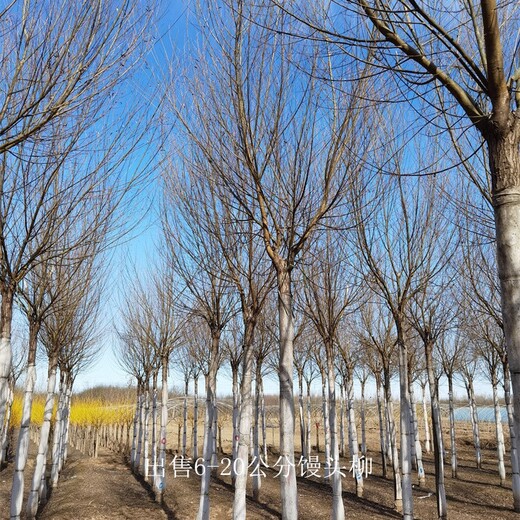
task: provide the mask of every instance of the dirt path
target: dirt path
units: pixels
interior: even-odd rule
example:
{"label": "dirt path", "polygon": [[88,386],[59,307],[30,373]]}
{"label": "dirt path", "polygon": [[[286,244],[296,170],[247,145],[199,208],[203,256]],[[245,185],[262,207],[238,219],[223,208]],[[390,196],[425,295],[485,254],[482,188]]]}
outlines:
{"label": "dirt path", "polygon": [[135,478],[120,456],[109,451],[101,450],[97,459],[87,457],[73,449],[61,474],[58,487],[53,491],[48,503],[44,508],[39,518],[43,520],[61,520],[148,519],[166,519],[167,515],[158,504],[152,500],[145,489]]}

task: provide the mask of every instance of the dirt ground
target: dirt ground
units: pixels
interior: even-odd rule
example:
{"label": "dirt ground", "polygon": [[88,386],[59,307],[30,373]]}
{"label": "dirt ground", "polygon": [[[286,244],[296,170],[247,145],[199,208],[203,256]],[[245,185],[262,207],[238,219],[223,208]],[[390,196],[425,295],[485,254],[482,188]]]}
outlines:
{"label": "dirt ground", "polygon": [[[446,481],[449,517],[459,520],[511,520],[519,518],[512,510],[512,494],[509,479],[506,488],[500,487],[491,439],[487,441],[488,448],[483,450],[483,470],[476,470],[470,438],[466,436],[460,446],[459,461],[459,479],[451,479],[451,469],[447,467]],[[364,495],[362,499],[356,497],[354,480],[351,473],[343,479],[344,499],[346,518],[357,520],[368,520],[382,518],[402,518],[393,508],[393,480],[383,479],[378,452],[373,452],[368,455],[373,457],[373,473],[364,481]],[[331,494],[329,486],[324,479],[298,478],[299,518],[303,520],[324,520],[330,518]],[[195,518],[198,504],[199,479],[192,475],[189,479],[181,477],[173,478],[173,469],[169,467],[171,477],[166,494],[166,503],[175,514],[174,518],[185,520]],[[279,479],[275,477],[278,468],[265,470],[266,476],[262,482],[261,496],[259,504],[248,499],[248,518],[255,520],[275,518],[281,518]],[[421,488],[414,484],[414,510],[415,518],[423,520],[437,519],[433,459],[433,455],[425,455],[426,485]],[[233,491],[228,477],[220,477],[212,482],[210,495],[212,519],[231,518]],[[274,465],[277,457],[273,455],[268,462]],[[324,454],[320,452],[319,460],[324,462]],[[346,459],[344,465],[350,464]]]}
{"label": "dirt ground", "polygon": [[[126,519],[194,519],[198,508],[199,479],[192,470],[189,478],[174,475],[173,466],[167,468],[167,487],[162,507],[153,501],[147,486],[135,478],[122,457],[103,449],[98,459],[89,458],[72,449],[67,464],[62,473],[58,488],[54,490],[48,503],[39,514],[39,518],[47,520]],[[505,488],[499,486],[492,435],[484,436],[483,470],[476,470],[470,436],[467,432],[459,432],[459,478],[453,480],[448,466],[446,480],[449,516],[458,520],[512,520],[519,517],[512,510],[512,497],[509,478]],[[373,472],[365,481],[365,491],[362,499],[356,497],[354,481],[350,473],[343,480],[346,517],[354,520],[386,518],[401,518],[393,509],[393,481],[382,479],[378,452],[374,451],[367,455],[373,457]],[[328,484],[321,478],[298,478],[299,518],[303,520],[324,520],[330,517],[331,495]],[[274,468],[277,456],[271,453],[267,462],[272,468],[264,469],[266,476],[262,480],[261,498],[258,504],[248,497],[248,519],[281,519],[279,479],[275,477],[279,468]],[[435,498],[432,455],[425,455],[426,485],[421,488],[414,486],[415,518],[425,520],[437,518]],[[231,518],[233,498],[233,490],[228,476],[213,478],[210,492],[211,518],[216,520]],[[12,475],[12,464],[0,472],[0,518],[8,519],[8,499]],[[377,447],[376,431],[369,433],[369,446]],[[319,461],[323,463],[325,454],[319,453]],[[225,468],[221,464],[219,472]],[[344,465],[350,464],[346,459]]]}

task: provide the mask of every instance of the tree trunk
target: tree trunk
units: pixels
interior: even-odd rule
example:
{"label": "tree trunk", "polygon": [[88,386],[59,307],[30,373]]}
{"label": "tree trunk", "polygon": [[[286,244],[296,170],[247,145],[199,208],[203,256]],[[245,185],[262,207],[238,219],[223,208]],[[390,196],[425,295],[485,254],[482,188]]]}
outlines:
{"label": "tree trunk", "polygon": [[412,426],[414,435],[415,451],[419,484],[422,487],[425,483],[425,474],[423,465],[422,454],[422,449],[419,436],[415,397],[414,386],[412,382],[410,382],[410,394],[412,417]]}
{"label": "tree trunk", "polygon": [[345,457],[345,396],[344,385],[342,382],[340,385],[340,444],[339,442],[340,450],[340,457]]}
{"label": "tree trunk", "polygon": [[138,471],[137,454],[137,449],[138,429],[139,421],[141,406],[141,383],[137,382],[137,387],[136,406],[133,423],[133,436],[130,461],[133,471]]}
{"label": "tree trunk", "polygon": [[302,371],[298,371],[298,392],[299,414],[300,437],[301,449],[301,455],[303,460],[305,461],[308,459],[308,455],[306,443],[306,427],[304,413],[304,406],[303,383],[303,375]]}
{"label": "tree trunk", "polygon": [[385,381],[384,385],[385,395],[385,402],[386,420],[388,425],[389,437],[389,453],[391,453],[391,462],[393,471],[394,483],[394,500],[396,511],[402,511],[402,494],[401,475],[399,465],[399,459],[397,445],[397,439],[394,415],[393,403],[391,399],[390,378],[385,375]]}
{"label": "tree trunk", "polygon": [[156,472],[154,481],[155,495],[156,500],[161,504],[166,486],[166,448],[167,434],[168,412],[167,408],[168,398],[168,357],[163,355],[162,362],[161,401],[160,428],[160,435],[158,461],[158,472]]}
{"label": "tree trunk", "polygon": [[306,383],[306,409],[307,413],[306,436],[306,443],[308,450],[308,456],[312,455],[311,431],[312,425],[312,413],[311,390],[311,382],[309,379]]}
{"label": "tree trunk", "polygon": [[456,436],[454,411],[453,376],[450,372],[447,377],[448,377],[449,403],[450,434],[451,461],[452,473],[452,478],[457,478],[458,476],[457,450],[456,445]]}
{"label": "tree trunk", "polygon": [[425,348],[426,366],[430,390],[433,432],[433,438],[434,450],[437,505],[438,516],[441,520],[447,518],[447,508],[445,484],[444,471],[444,447],[442,433],[442,428],[437,383],[433,370],[432,349],[433,346],[425,342],[424,344]]}
{"label": "tree trunk", "polygon": [[382,387],[380,381],[376,380],[377,405],[378,413],[379,424],[380,438],[380,445],[382,464],[382,476],[386,479],[388,475],[387,460],[387,442],[386,444],[387,431],[385,415],[383,412],[382,405],[383,398],[382,393]]}
{"label": "tree trunk", "polygon": [[472,428],[474,445],[475,451],[476,462],[476,466],[479,470],[482,468],[481,447],[480,437],[479,424],[478,416],[476,408],[475,398],[472,378],[471,377],[466,380],[466,385]]}
{"label": "tree trunk", "polygon": [[11,371],[12,361],[11,335],[13,306],[14,290],[9,286],[4,286],[1,291],[0,324],[0,428],[8,428],[9,426],[5,421],[6,416],[9,392],[9,379]]}
{"label": "tree trunk", "polygon": [[360,387],[361,385],[361,398],[360,409],[361,431],[361,452],[364,457],[367,451],[366,440],[366,430],[365,407],[365,389],[366,381],[362,381]]}
{"label": "tree trunk", "polygon": [[[504,132],[491,131],[485,136],[488,146],[488,154],[490,169],[493,181],[493,200],[496,235],[498,275],[500,280],[502,311],[507,352],[513,393],[514,419],[515,432],[520,432],[520,314],[517,309],[520,298],[520,152],[519,148],[520,136],[520,126],[517,118],[511,115]],[[515,511],[520,512],[520,502],[515,499]]]}
{"label": "tree trunk", "polygon": [[232,484],[235,485],[236,474],[235,473],[236,465],[235,461],[237,460],[238,454],[239,428],[240,402],[240,392],[238,377],[238,365],[232,363],[232,396],[233,400],[232,423],[233,432],[232,433],[232,461],[233,461],[231,469],[232,477]]}
{"label": "tree trunk", "polygon": [[505,449],[504,437],[503,432],[501,414],[500,404],[498,396],[498,381],[495,372],[492,376],[492,383],[493,399],[495,420],[495,424],[497,444],[497,454],[498,470],[501,486],[505,486],[506,473],[504,461]]}
{"label": "tree trunk", "polygon": [[329,481],[330,471],[331,473],[330,464],[330,439],[329,416],[329,398],[327,390],[327,376],[324,367],[320,367],[322,383],[322,410],[323,424],[325,448],[325,463],[324,478]]}
{"label": "tree trunk", "polygon": [[353,370],[348,368],[346,386],[347,390],[347,404],[350,453],[353,464],[353,468],[356,485],[356,495],[362,498],[364,486],[363,477],[360,466],[359,448],[357,432],[354,402],[354,391]]}
{"label": "tree trunk", "polygon": [[218,365],[218,357],[220,338],[220,330],[212,330],[210,357],[208,371],[206,378],[206,405],[204,431],[203,454],[203,473],[201,479],[201,486],[199,508],[197,516],[197,520],[209,520],[210,507],[209,492],[211,474],[210,469],[213,452],[213,445],[214,437],[213,433],[214,425],[214,416],[216,400],[215,392],[216,388],[216,380]]}
{"label": "tree trunk", "polygon": [[182,445],[181,457],[186,457],[187,449],[187,433],[188,411],[188,403],[187,401],[188,399],[189,379],[187,376],[184,381],[184,389],[183,412],[183,424]]}
{"label": "tree trunk", "polygon": [[[253,352],[252,344],[254,328],[254,324],[246,321],[244,325],[244,338],[243,351],[242,374],[240,385],[240,406],[238,422],[238,431],[235,439],[237,448],[237,452],[234,461],[234,470],[236,470],[234,499],[233,506],[233,520],[246,520],[246,490],[248,478],[249,454],[251,443],[252,401],[252,386]],[[255,471],[256,463],[260,467],[258,448],[258,411],[256,411],[255,438],[255,453],[256,459],[253,460],[253,479],[260,470]]]}
{"label": "tree trunk", "polygon": [[54,426],[53,439],[52,461],[51,476],[50,484],[53,488],[57,486],[59,471],[60,443],[61,439],[62,427],[64,420],[64,403],[66,391],[66,386],[67,374],[61,371],[60,376],[60,386],[57,411],[56,414],[56,418]]}
{"label": "tree trunk", "polygon": [[511,399],[510,374],[507,358],[502,360],[504,377],[504,398],[507,412],[510,437],[510,453],[512,473],[512,485],[514,505],[514,510],[519,513],[520,509],[520,473],[516,432],[514,419],[513,406]]}
{"label": "tree trunk", "polygon": [[[261,422],[261,385],[262,378],[261,367],[257,360],[255,375],[255,412],[253,434],[253,459],[260,461],[260,449],[259,445]],[[261,481],[260,474],[256,471],[252,478],[253,492],[253,500],[258,501],[260,497]]]}
{"label": "tree trunk", "polygon": [[29,431],[31,420],[31,414],[34,389],[36,382],[36,359],[37,339],[39,328],[39,323],[30,319],[29,328],[29,335],[28,356],[23,404],[21,423],[15,457],[10,506],[10,515],[11,519],[19,519],[22,510],[24,487],[24,472],[28,456],[29,444]]}
{"label": "tree trunk", "polygon": [[194,379],[194,400],[193,411],[194,415],[193,422],[193,459],[195,462],[198,458],[198,374],[195,374]]}
{"label": "tree trunk", "polygon": [[278,292],[279,329],[280,341],[279,370],[280,392],[280,454],[282,462],[286,465],[287,469],[283,471],[280,477],[282,520],[298,520],[298,499],[294,453],[294,419],[295,415],[293,393],[293,348],[294,332],[291,288],[291,277],[290,268],[278,266],[277,272]]}
{"label": "tree trunk", "polygon": [[12,405],[14,397],[14,383],[10,383],[8,387],[7,404],[5,419],[5,423],[2,428],[0,428],[1,435],[0,436],[0,471],[4,463],[7,463],[7,456],[9,445],[9,435],[10,421],[12,409]]}
{"label": "tree trunk", "polygon": [[136,456],[135,463],[135,468],[138,473],[140,472],[141,464],[141,457],[143,449],[143,443],[144,421],[144,413],[146,389],[146,385],[147,383],[143,381],[141,388],[141,396],[139,406],[139,414],[138,437]]}
{"label": "tree trunk", "polygon": [[144,412],[143,426],[144,430],[143,437],[143,475],[145,480],[147,480],[149,476],[149,430],[150,408],[150,386],[148,380],[145,389]]}
{"label": "tree trunk", "polygon": [[402,490],[403,520],[413,520],[413,499],[412,488],[411,465],[411,455],[410,450],[412,433],[410,427],[411,423],[410,419],[411,413],[407,366],[408,362],[407,346],[404,340],[403,333],[400,329],[399,323],[395,323],[398,327],[397,333],[398,337],[399,359],[400,410],[400,457],[402,481]]}
{"label": "tree trunk", "polygon": [[260,382],[260,395],[261,417],[262,439],[262,447],[264,456],[264,460],[267,464],[268,460],[267,437],[266,429],[267,427],[266,418],[266,413],[264,393],[263,380],[261,377]]}
{"label": "tree trunk", "polygon": [[426,395],[426,384],[421,384],[422,390],[422,396],[423,416],[425,435],[425,450],[428,455],[431,451],[430,428],[428,418],[428,413]]}
{"label": "tree trunk", "polygon": [[157,472],[157,466],[158,460],[157,456],[158,452],[158,448],[157,443],[158,443],[157,434],[157,385],[158,373],[155,369],[153,376],[152,393],[152,448],[152,478],[154,482]]}
{"label": "tree trunk", "polygon": [[[329,418],[329,423],[331,450],[331,483],[333,498],[331,517],[334,520],[344,519],[345,515],[342,492],[342,485],[340,467],[336,412],[336,392],[334,358],[333,349],[333,345],[326,345],[327,368],[328,376]],[[358,496],[362,496],[362,483],[360,491],[357,485]]]}

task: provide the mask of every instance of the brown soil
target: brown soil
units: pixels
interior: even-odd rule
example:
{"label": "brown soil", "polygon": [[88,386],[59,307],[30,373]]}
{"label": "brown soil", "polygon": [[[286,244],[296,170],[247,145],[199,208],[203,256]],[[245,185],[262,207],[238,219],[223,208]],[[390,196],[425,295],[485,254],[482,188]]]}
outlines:
{"label": "brown soil", "polygon": [[[54,490],[48,503],[38,517],[45,520],[120,519],[194,519],[198,508],[199,478],[192,471],[189,478],[180,477],[174,478],[172,466],[167,468],[167,486],[164,503],[161,507],[151,499],[148,485],[136,479],[121,456],[102,449],[98,460],[87,457],[72,449],[62,474],[58,488]],[[450,467],[446,467],[446,481],[449,517],[459,520],[513,520],[519,517],[512,510],[512,495],[509,479],[505,488],[499,485],[491,434],[488,447],[483,450],[483,470],[476,470],[469,436],[460,432],[459,441],[459,479],[452,479]],[[343,479],[346,517],[355,520],[365,520],[383,518],[400,518],[393,508],[393,487],[391,479],[382,479],[378,452],[372,452],[374,473],[365,480],[365,493],[362,499],[356,497],[354,482],[350,474]],[[331,495],[329,487],[323,478],[299,478],[298,483],[300,520],[324,520],[330,517]],[[261,500],[257,503],[248,497],[248,519],[254,520],[280,518],[280,490],[275,468],[265,469],[266,477],[262,479]],[[432,455],[425,455],[426,487],[414,487],[415,518],[423,520],[437,519]],[[213,478],[210,491],[211,518],[217,520],[231,518],[234,493],[228,476]],[[0,472],[0,518],[8,518],[8,499],[12,474],[12,464]],[[378,446],[374,430],[369,437],[369,446]],[[271,453],[268,462],[273,467],[277,457]],[[323,464],[324,454],[320,453],[319,459]]]}
{"label": "brown soil", "polygon": [[[484,466],[482,470],[475,469],[471,447],[463,446],[459,455],[459,479],[451,479],[451,469],[447,467],[446,481],[449,517],[459,520],[511,520],[519,518],[512,510],[512,494],[509,480],[506,488],[500,487],[495,462],[495,452],[488,450],[483,451]],[[346,518],[356,520],[368,520],[381,518],[402,518],[393,508],[393,480],[382,478],[378,452],[373,454],[373,473],[364,482],[364,498],[356,498],[354,481],[351,474],[343,479],[344,499]],[[299,506],[299,520],[325,520],[330,518],[331,502],[330,486],[322,479],[298,478]],[[195,475],[188,478],[173,478],[173,470],[170,466],[170,478],[165,500],[178,519],[187,520],[195,517],[198,505],[199,480]],[[277,470],[267,470],[262,483],[260,504],[248,499],[248,519],[281,518],[279,478],[275,478]],[[425,459],[426,485],[421,488],[414,484],[414,517],[422,520],[437,519],[433,459],[430,454]],[[228,477],[213,479],[210,495],[212,520],[231,518],[233,491]],[[268,462],[274,465],[277,456],[272,456]],[[324,456],[321,452],[319,460],[324,461]]]}

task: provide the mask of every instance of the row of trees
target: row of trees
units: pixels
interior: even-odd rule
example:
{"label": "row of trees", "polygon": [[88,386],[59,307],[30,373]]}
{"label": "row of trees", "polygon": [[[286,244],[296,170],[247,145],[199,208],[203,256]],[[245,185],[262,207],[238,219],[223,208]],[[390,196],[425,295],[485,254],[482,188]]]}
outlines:
{"label": "row of trees", "polygon": [[[444,481],[443,443],[435,360],[440,344],[450,342],[455,330],[472,332],[460,341],[480,344],[488,356],[493,349],[471,324],[472,320],[503,333],[512,374],[516,373],[515,257],[513,199],[518,178],[518,123],[513,107],[516,74],[506,81],[499,26],[515,18],[505,6],[500,12],[489,2],[462,7],[466,17],[456,31],[414,3],[398,6],[372,8],[367,2],[312,6],[298,13],[289,4],[237,2],[206,3],[198,14],[202,52],[193,51],[197,67],[171,82],[164,113],[175,129],[163,176],[164,203],[161,214],[166,259],[177,277],[178,305],[205,325],[207,354],[204,461],[207,471],[211,463],[216,374],[226,327],[236,312],[243,319],[237,458],[247,468],[251,441],[253,349],[258,323],[274,287],[279,326],[271,327],[278,342],[277,356],[280,385],[280,455],[289,468],[280,478],[283,519],[297,518],[297,491],[294,456],[295,403],[293,389],[295,334],[301,316],[306,316],[324,348],[321,358],[329,427],[331,470],[339,469],[336,382],[338,366],[348,388],[351,378],[351,330],[361,329],[364,343],[396,348],[400,390],[400,439],[398,451],[394,425],[389,424],[396,503],[407,520],[413,518],[412,460],[421,445],[414,441],[412,366],[414,355],[425,367],[431,398],[439,517],[447,517]],[[501,286],[499,292],[488,244],[493,242],[491,200],[497,224]],[[339,472],[332,471],[333,518],[345,517]],[[236,475],[234,518],[245,518],[245,476]],[[209,470],[202,479],[198,519],[209,518]],[[415,110],[448,131],[441,133],[416,125]],[[415,95],[407,112],[396,108],[403,88]],[[502,310],[486,308],[487,294],[502,295]],[[380,80],[385,69],[395,69],[394,82]],[[394,365],[390,357],[381,361],[383,374]],[[475,43],[477,62],[463,50]],[[480,257],[488,259],[487,279],[478,273],[485,267]],[[469,117],[470,129],[461,130],[463,115]],[[520,495],[514,468],[515,505]],[[429,59],[429,51],[443,61],[438,66]],[[514,71],[514,52],[509,48],[511,66]],[[508,319],[496,322],[496,311]],[[512,465],[517,466],[515,445]]]}
{"label": "row of trees", "polygon": [[[35,516],[39,502],[45,498],[47,451],[52,453],[51,485],[55,486],[67,452],[72,387],[78,372],[90,362],[99,345],[97,336],[100,299],[106,278],[107,249],[128,229],[128,217],[119,210],[121,203],[135,194],[137,172],[145,161],[133,159],[148,125],[142,105],[124,85],[130,81],[137,62],[146,50],[152,10],[131,1],[82,1],[73,3],[38,1],[8,2],[0,11],[2,27],[0,121],[0,435],[3,443],[2,457],[6,456],[10,430],[17,430],[10,515],[14,519],[21,516],[28,455],[30,417],[36,379],[37,350],[42,348],[48,361],[47,392],[44,420],[39,432],[37,457],[26,512],[31,519]],[[12,425],[9,416],[17,370],[12,361],[12,323],[19,316],[27,322],[28,336],[21,352],[25,374],[21,424]],[[56,396],[59,402],[50,441],[51,417]]]}

